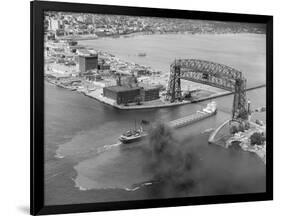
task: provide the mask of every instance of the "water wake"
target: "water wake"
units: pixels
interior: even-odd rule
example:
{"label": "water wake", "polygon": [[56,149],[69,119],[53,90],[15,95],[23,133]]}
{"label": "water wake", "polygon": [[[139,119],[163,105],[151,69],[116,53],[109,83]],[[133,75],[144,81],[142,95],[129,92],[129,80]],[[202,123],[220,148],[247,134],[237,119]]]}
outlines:
{"label": "water wake", "polygon": [[77,184],[77,183],[74,178],[71,178],[71,180],[75,183],[75,187],[79,189],[81,191],[87,191],[88,189],[81,186]]}
{"label": "water wake", "polygon": [[104,152],[107,151],[112,150],[110,149],[115,148],[121,145],[123,143],[119,142],[121,143],[109,144],[111,145],[105,145],[101,147],[97,148],[97,153],[99,154]]}
{"label": "water wake", "polygon": [[[103,153],[117,147],[121,145],[123,143],[114,143],[116,144],[111,144],[102,146],[97,148],[92,148],[87,151],[80,153],[75,154],[78,156],[88,157],[92,155],[99,154]],[[55,155],[53,156],[58,159],[62,159],[66,157],[57,151]]]}
{"label": "water wake", "polygon": [[214,129],[214,128],[209,128],[200,133],[203,134],[209,133],[215,130]]}
{"label": "water wake", "polygon": [[160,183],[159,182],[155,181],[150,181],[133,184],[131,187],[124,187],[126,188],[118,187],[114,187],[112,186],[100,188],[87,188],[80,186],[77,182],[75,178],[71,178],[71,180],[75,183],[75,187],[79,189],[81,191],[93,190],[97,189],[110,190],[115,190],[119,189],[124,190],[130,192],[132,192],[148,186],[150,186],[156,183]]}
{"label": "water wake", "polygon": [[158,183],[155,181],[151,182],[153,181],[147,181],[149,182],[144,182],[137,184],[132,185],[130,188],[125,188],[126,191],[135,191],[141,188],[152,185],[153,184]]}

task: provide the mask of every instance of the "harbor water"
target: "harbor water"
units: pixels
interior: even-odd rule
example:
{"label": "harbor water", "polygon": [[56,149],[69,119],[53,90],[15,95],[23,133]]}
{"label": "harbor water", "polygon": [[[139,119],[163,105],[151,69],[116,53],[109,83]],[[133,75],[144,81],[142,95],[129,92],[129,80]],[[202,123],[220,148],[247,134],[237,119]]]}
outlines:
{"label": "harbor water", "polygon": [[[45,205],[58,204],[89,203],[94,202],[147,199],[186,196],[200,196],[217,194],[252,193],[265,191],[265,164],[254,154],[233,149],[226,149],[212,145],[208,145],[208,138],[211,131],[231,116],[231,110],[233,95],[217,98],[218,114],[211,117],[172,132],[176,139],[198,156],[200,162],[194,164],[194,169],[198,171],[200,177],[196,183],[196,187],[189,189],[190,193],[183,193],[172,190],[167,190],[167,186],[160,183],[154,183],[154,173],[146,168],[147,157],[142,147],[148,144],[148,140],[144,140],[138,143],[126,146],[119,143],[118,138],[125,130],[134,127],[134,122],[144,120],[152,122],[166,122],[181,118],[203,108],[210,101],[167,108],[129,111],[119,110],[74,92],[45,83]],[[166,70],[173,58],[181,56],[192,57],[205,59],[227,64],[231,61],[230,65],[238,69],[243,68],[251,86],[265,83],[265,60],[264,39],[262,35],[238,35],[223,36],[209,35],[204,42],[206,46],[194,46],[195,36],[183,35],[151,35],[128,38],[109,39],[89,41],[82,41],[96,48],[111,52],[121,58],[151,66],[162,70]],[[265,106],[265,88],[260,88],[247,92],[247,96],[251,99],[252,107]],[[236,52],[225,50],[222,56],[220,41],[217,37],[225,37],[223,43],[232,45]],[[175,47],[175,37],[180,37],[189,48],[180,43]],[[169,54],[169,59],[163,57],[163,44],[168,44],[165,48]],[[142,58],[132,55],[139,52],[146,52],[147,56]],[[126,43],[134,43],[135,50],[131,51]],[[258,114],[259,119],[265,120],[265,114]],[[245,58],[250,59],[246,66]],[[244,47],[240,53],[239,45]],[[154,43],[148,43],[151,39]],[[207,40],[211,41],[209,46]],[[232,42],[237,41],[238,45]],[[203,35],[199,37],[207,37]]]}

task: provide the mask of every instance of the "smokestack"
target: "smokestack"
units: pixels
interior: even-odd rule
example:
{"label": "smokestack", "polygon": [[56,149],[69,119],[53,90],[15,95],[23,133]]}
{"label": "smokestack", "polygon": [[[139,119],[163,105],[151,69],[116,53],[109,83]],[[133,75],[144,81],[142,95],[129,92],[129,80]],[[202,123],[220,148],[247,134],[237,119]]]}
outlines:
{"label": "smokestack", "polygon": [[116,81],[117,86],[121,86],[121,76],[118,72],[117,76]]}

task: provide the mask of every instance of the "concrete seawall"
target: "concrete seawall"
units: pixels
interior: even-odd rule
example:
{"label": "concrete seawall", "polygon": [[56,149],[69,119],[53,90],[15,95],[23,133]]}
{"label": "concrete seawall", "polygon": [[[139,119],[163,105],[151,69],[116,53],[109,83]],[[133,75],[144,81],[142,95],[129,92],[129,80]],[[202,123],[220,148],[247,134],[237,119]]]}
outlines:
{"label": "concrete seawall", "polygon": [[197,100],[190,102],[192,101],[186,101],[171,103],[166,103],[154,105],[133,105],[129,106],[119,105],[109,100],[107,100],[98,96],[85,93],[83,93],[83,94],[100,102],[111,106],[118,109],[123,110],[136,110],[145,109],[164,108],[171,107],[195,103],[212,99],[219,97],[225,96],[229,94],[224,92],[222,93],[214,94],[214,95],[206,97],[201,98]]}
{"label": "concrete seawall", "polygon": [[[140,105],[132,105],[128,106],[120,105],[116,104],[116,102],[110,99],[101,96],[101,92],[100,91],[92,92],[91,93],[83,91],[79,91],[79,92],[88,97],[96,100],[100,102],[108,105],[121,110],[133,110],[148,109],[161,108],[165,108],[177,106],[184,105],[192,103],[196,103],[221,97],[227,96],[233,94],[233,92],[228,92],[226,91],[213,94],[212,95],[200,98],[193,101],[184,101],[172,103],[155,104],[151,105],[152,104]],[[70,89],[65,86],[60,85],[60,84],[50,82],[48,79],[47,82],[62,88],[68,89],[74,91],[74,89]],[[258,86],[257,86],[246,89],[246,91],[250,91],[259,88],[267,86],[263,84]]]}
{"label": "concrete seawall", "polygon": [[[100,102],[111,106],[118,109],[123,110],[134,110],[147,109],[162,108],[166,108],[176,106],[185,105],[187,104],[200,102],[208,100],[226,96],[233,94],[233,92],[222,92],[218,93],[205,97],[200,98],[193,101],[185,101],[173,103],[168,103],[153,105],[134,105],[129,106],[119,105],[114,102],[114,101],[107,99],[104,97],[100,97],[100,95],[91,93],[81,92],[82,93],[87,96],[96,100]],[[257,86],[246,89],[246,91],[250,91],[259,88],[267,86],[263,84],[258,86]]]}
{"label": "concrete seawall", "polygon": [[220,141],[224,140],[222,139],[225,138],[229,136],[228,134],[224,134],[223,136],[219,136],[219,134],[224,127],[228,124],[230,120],[228,120],[226,121],[220,125],[217,129],[212,132],[208,140],[209,145],[210,144],[214,144],[219,145],[225,147],[224,143]]}

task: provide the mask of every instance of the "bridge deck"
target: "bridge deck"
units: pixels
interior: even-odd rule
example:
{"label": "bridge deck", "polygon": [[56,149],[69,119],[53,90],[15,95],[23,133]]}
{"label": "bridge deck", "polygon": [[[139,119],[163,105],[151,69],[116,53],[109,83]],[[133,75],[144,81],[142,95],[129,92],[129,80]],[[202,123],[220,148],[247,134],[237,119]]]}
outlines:
{"label": "bridge deck", "polygon": [[234,90],[234,88],[232,87],[227,86],[218,84],[217,83],[213,83],[206,80],[201,79],[197,79],[189,77],[183,77],[185,76],[181,77],[181,79],[182,79],[194,82],[203,84],[207,85],[221,89],[223,89],[227,91],[233,92]]}

